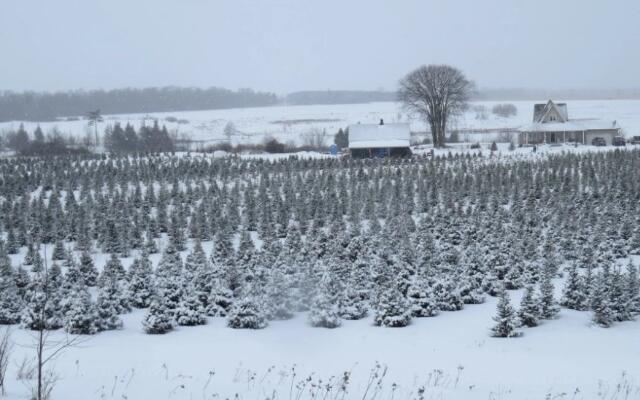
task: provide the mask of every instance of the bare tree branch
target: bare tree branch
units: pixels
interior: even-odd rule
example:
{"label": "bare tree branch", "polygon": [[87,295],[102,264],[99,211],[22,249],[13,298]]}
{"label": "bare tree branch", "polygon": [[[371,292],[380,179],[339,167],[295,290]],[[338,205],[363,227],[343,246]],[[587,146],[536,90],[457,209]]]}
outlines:
{"label": "bare tree branch", "polygon": [[462,72],[456,68],[446,65],[430,65],[420,67],[407,75],[399,82],[399,99],[403,104],[404,108],[411,113],[417,114],[423,118],[431,129],[434,147],[443,147],[447,123],[449,119],[459,114],[465,110],[474,87],[474,83],[466,78]]}

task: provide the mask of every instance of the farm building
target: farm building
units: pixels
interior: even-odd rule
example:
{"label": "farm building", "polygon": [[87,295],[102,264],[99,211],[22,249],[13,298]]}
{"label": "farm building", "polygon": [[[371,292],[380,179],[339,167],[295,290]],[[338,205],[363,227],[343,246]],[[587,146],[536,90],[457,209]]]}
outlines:
{"label": "farm building", "polygon": [[593,139],[597,137],[603,138],[607,145],[611,145],[614,137],[620,135],[620,128],[616,121],[593,119],[569,119],[566,103],[555,103],[550,99],[548,103],[534,104],[533,123],[519,128],[518,133],[518,142],[523,145],[548,143],[552,144],[559,143],[572,143],[591,144]]}
{"label": "farm building", "polygon": [[401,123],[385,124],[382,119],[379,124],[358,124],[349,126],[349,148],[351,156],[359,158],[388,157],[401,157],[411,155],[410,144],[410,125]]}

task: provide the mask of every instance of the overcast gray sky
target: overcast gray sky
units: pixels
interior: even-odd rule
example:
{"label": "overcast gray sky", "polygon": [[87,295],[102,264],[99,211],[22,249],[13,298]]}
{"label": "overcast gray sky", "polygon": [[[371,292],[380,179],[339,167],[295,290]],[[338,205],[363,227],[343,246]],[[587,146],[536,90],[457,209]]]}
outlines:
{"label": "overcast gray sky", "polygon": [[167,85],[238,88],[246,87],[283,93],[307,89],[395,89],[397,81],[406,73],[421,64],[448,63],[460,68],[481,87],[574,88],[592,87],[617,88],[640,87],[640,0],[440,0],[39,0],[2,0],[0,11],[0,90],[44,90],[163,86]]}

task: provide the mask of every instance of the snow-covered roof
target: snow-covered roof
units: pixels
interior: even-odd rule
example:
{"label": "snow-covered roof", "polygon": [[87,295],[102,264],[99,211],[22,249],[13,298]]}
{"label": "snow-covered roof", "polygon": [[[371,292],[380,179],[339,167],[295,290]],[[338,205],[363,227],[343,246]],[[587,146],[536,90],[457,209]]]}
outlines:
{"label": "snow-covered roof", "polygon": [[410,124],[398,123],[392,124],[358,124],[349,126],[349,148],[355,149],[362,148],[375,148],[382,147],[386,148],[405,147],[410,147]]}
{"label": "snow-covered roof", "polygon": [[602,130],[616,130],[620,128],[616,121],[593,119],[577,119],[575,120],[570,120],[566,122],[544,123],[534,123],[520,127],[518,131],[522,132],[569,132],[579,131]]}
{"label": "snow-covered roof", "polygon": [[551,99],[546,103],[540,103],[534,105],[534,112],[533,123],[541,123],[545,122],[547,116],[551,110],[555,110],[558,115],[560,116],[561,120],[560,122],[565,122],[569,120],[568,116],[567,103],[554,103]]}

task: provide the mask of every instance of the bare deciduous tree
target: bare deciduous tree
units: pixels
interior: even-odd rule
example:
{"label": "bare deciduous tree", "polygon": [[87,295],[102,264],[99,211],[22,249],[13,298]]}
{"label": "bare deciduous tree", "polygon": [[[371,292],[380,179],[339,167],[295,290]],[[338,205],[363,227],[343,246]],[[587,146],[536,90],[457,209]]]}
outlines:
{"label": "bare deciduous tree", "polygon": [[399,97],[407,111],[417,114],[426,120],[431,129],[434,147],[443,147],[445,143],[445,135],[447,124],[450,118],[460,113],[466,109],[469,98],[474,88],[474,83],[466,78],[462,72],[454,67],[446,65],[430,65],[422,66],[406,75],[400,82]]}
{"label": "bare deciduous tree", "polygon": [[8,366],[9,358],[12,348],[11,336],[11,332],[10,327],[6,327],[0,336],[0,395],[6,395],[5,384],[6,373]]}
{"label": "bare deciduous tree", "polygon": [[237,130],[235,124],[231,121],[230,121],[225,125],[224,130],[224,134],[227,139],[227,140],[230,144],[232,141],[233,136],[237,135]]}
{"label": "bare deciduous tree", "polygon": [[[78,346],[85,340],[81,336],[75,335],[66,335],[60,339],[52,339],[49,334],[46,314],[47,304],[50,299],[51,283],[49,279],[47,264],[47,249],[45,244],[44,251],[44,269],[40,274],[41,284],[39,288],[42,292],[42,296],[38,297],[41,302],[38,308],[40,311],[36,325],[37,329],[35,334],[33,347],[36,353],[35,366],[34,366],[36,382],[35,388],[33,388],[33,398],[36,400],[48,400],[58,378],[54,371],[45,369],[49,362],[53,360],[67,349]],[[39,290],[37,286],[34,290]]]}
{"label": "bare deciduous tree", "polygon": [[99,143],[98,132],[98,123],[103,122],[103,118],[99,109],[97,110],[88,112],[87,114],[87,118],[89,127],[94,127],[95,131],[95,135],[96,147],[97,147]]}
{"label": "bare deciduous tree", "polygon": [[303,140],[303,145],[306,149],[320,151],[325,149],[326,143],[327,134],[325,130],[321,130],[318,128],[313,128],[303,134],[302,138]]}

